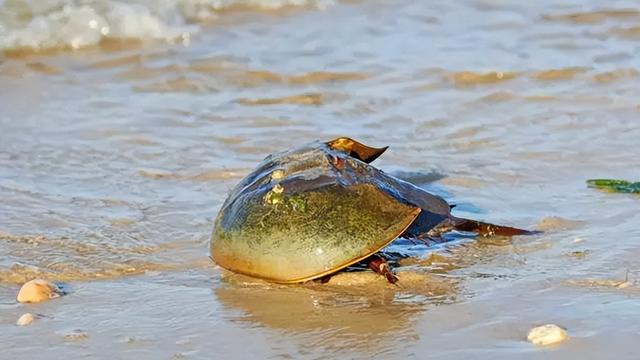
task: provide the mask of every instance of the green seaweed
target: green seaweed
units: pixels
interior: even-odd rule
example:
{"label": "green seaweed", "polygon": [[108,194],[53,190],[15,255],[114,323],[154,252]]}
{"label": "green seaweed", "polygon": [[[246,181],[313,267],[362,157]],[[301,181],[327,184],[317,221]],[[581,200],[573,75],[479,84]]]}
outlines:
{"label": "green seaweed", "polygon": [[596,188],[607,191],[621,193],[640,193],[640,182],[632,182],[623,180],[613,179],[591,179],[587,181],[588,186]]}

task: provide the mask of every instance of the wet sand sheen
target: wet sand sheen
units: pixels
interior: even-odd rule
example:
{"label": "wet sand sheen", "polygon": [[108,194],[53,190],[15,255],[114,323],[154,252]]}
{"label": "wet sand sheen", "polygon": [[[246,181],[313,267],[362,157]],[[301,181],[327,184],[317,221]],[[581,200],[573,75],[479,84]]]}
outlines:
{"label": "wet sand sheen", "polygon": [[[272,3],[233,1],[222,7],[189,8],[187,1],[167,2],[167,18],[159,8],[147,8],[148,18],[159,20],[159,37],[140,29],[129,39],[99,35],[75,52],[68,38],[42,39],[43,52],[11,47],[15,39],[30,40],[31,31],[20,32],[23,20],[0,17],[13,39],[0,32],[0,44],[12,53],[0,58],[0,81],[5,92],[0,98],[0,254],[0,343],[10,358],[24,357],[26,349],[46,350],[51,357],[208,358],[219,353],[231,358],[408,358],[546,358],[633,358],[640,311],[638,300],[640,202],[637,196],[605,193],[585,187],[587,178],[611,177],[637,180],[639,69],[633,52],[640,20],[634,3],[606,6],[593,2],[501,4],[477,0],[446,4],[418,2],[373,3],[314,1]],[[345,273],[326,284],[278,286],[223,273],[208,259],[208,241],[214,216],[233,185],[267,154],[316,139],[328,139],[345,134],[376,146],[391,145],[388,155],[375,162],[385,171],[409,173],[412,180],[456,204],[456,215],[546,231],[534,237],[472,239],[461,237],[447,244],[394,243],[388,250],[414,256],[401,261],[397,288],[370,273]],[[36,277],[65,282],[69,295],[43,304],[19,305],[14,302],[21,283]],[[526,342],[529,329],[550,322],[566,329],[570,339],[548,350]],[[107,14],[113,4],[100,0],[95,11],[115,32],[120,24]],[[57,27],[59,11],[86,11],[74,6],[71,10],[39,9],[38,16]],[[28,311],[36,318],[28,327],[15,326],[19,317]]]}

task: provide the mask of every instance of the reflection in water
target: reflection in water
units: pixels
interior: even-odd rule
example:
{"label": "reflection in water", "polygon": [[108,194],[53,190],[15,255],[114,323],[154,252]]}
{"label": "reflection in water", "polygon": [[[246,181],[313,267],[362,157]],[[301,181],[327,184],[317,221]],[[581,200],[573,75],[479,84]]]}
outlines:
{"label": "reflection in water", "polygon": [[[471,237],[467,234],[453,232],[447,234],[442,243],[417,243],[404,239],[398,239],[383,251],[394,265],[400,281],[395,285],[389,284],[383,277],[367,270],[359,271],[354,267],[336,274],[325,284],[318,282],[310,282],[300,285],[279,285],[228,272],[224,273],[224,281],[213,289],[218,301],[232,314],[240,310],[243,315],[230,320],[246,323],[253,327],[263,327],[274,329],[288,337],[294,336],[300,344],[340,354],[349,350],[373,356],[395,351],[418,341],[421,336],[414,325],[431,308],[438,305],[454,303],[470,295],[467,291],[461,291],[461,284],[469,277],[490,279],[515,278],[523,262],[521,257],[540,241],[541,236],[503,237]],[[482,265],[495,261],[501,266],[486,268]],[[477,270],[469,271],[473,266]]]}
{"label": "reflection in water", "polygon": [[[389,355],[416,343],[421,337],[415,326],[433,306],[454,303],[468,296],[461,288],[461,282],[468,276],[480,278],[500,278],[517,276],[520,253],[526,250],[525,244],[535,243],[540,238],[535,236],[515,237],[496,237],[479,238],[453,232],[448,234],[443,243],[425,244],[398,239],[384,251],[395,265],[399,280],[396,285],[389,284],[383,277],[370,271],[342,271],[331,277],[328,283],[310,282],[300,285],[278,285],[225,271],[222,283],[213,290],[218,301],[227,309],[226,313],[235,314],[239,310],[243,315],[230,321],[246,323],[251,327],[263,327],[273,329],[288,338],[293,337],[304,347],[310,347],[337,355],[352,352],[369,356]],[[497,258],[504,267],[485,269],[479,272],[464,272],[465,268],[489,263]]]}
{"label": "reflection in water", "polygon": [[276,329],[285,336],[298,338],[302,345],[316,348],[336,354],[348,352],[364,353],[371,356],[384,354],[416,341],[419,337],[414,326],[417,319],[432,306],[455,301],[456,281],[424,273],[412,272],[400,272],[398,286],[391,285],[383,278],[369,271],[336,274],[326,285],[315,282],[302,285],[283,286],[260,282],[237,274],[227,274],[224,283],[214,289],[217,299],[225,308],[242,311],[244,315],[238,320],[252,326]]}

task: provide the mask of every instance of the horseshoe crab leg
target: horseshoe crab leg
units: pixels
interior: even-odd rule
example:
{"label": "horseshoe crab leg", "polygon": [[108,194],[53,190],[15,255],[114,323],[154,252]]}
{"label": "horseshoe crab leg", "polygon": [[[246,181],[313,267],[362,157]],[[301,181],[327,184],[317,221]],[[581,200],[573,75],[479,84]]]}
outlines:
{"label": "horseshoe crab leg", "polygon": [[391,271],[391,268],[387,262],[384,258],[378,255],[373,255],[365,260],[369,268],[375,272],[385,277],[389,283],[394,284],[398,281],[398,277]]}

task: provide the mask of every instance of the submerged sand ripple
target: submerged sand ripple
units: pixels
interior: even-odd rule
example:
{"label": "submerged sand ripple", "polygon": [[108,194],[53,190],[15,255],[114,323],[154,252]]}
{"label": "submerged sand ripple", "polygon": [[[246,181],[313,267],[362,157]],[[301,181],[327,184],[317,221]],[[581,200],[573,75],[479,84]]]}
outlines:
{"label": "submerged sand ripple", "polygon": [[[182,271],[190,268],[194,269],[211,266],[210,260],[206,258],[185,262],[172,260],[169,255],[173,249],[185,245],[165,244],[154,246],[143,246],[119,247],[104,243],[93,243],[67,238],[49,238],[42,235],[16,235],[5,233],[0,233],[0,242],[9,246],[3,266],[0,270],[0,283],[23,283],[31,279],[40,278],[52,281],[74,281],[108,279],[141,274],[151,271]],[[10,261],[14,259],[19,261]]]}

